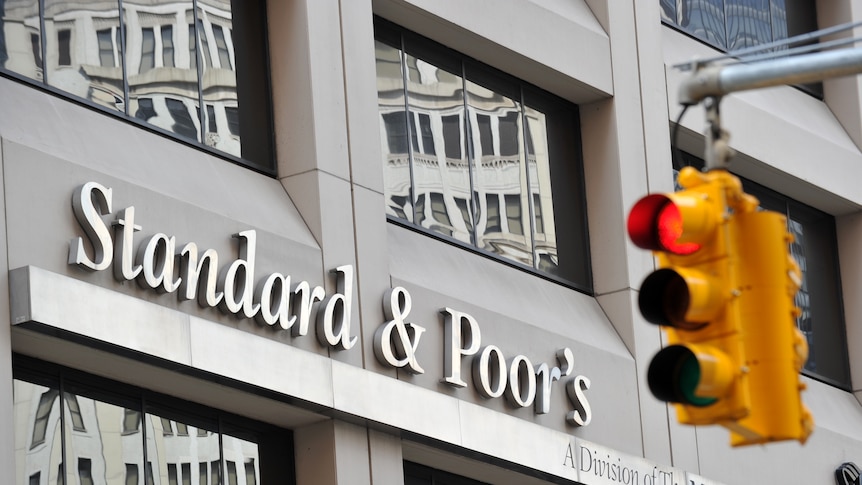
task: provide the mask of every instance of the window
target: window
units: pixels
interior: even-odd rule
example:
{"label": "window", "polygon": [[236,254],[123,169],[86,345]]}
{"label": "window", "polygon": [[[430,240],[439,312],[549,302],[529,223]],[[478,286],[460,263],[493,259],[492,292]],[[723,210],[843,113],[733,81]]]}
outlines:
{"label": "window", "polygon": [[375,19],[379,121],[383,156],[386,213],[390,221],[411,226],[456,244],[468,246],[485,255],[590,292],[591,287],[577,106],[385,21]]}
{"label": "window", "polygon": [[[837,255],[837,239],[834,217],[751,181],[741,178],[745,192],[758,198],[761,208],[781,213],[787,217],[788,230],[794,238],[790,251],[802,271],[802,285],[796,296],[796,305],[802,311],[796,323],[808,342],[809,356],[803,370],[803,374],[845,389],[850,389],[849,360],[842,307],[840,277]],[[675,161],[675,170],[680,170],[684,164],[703,168],[703,161],[687,153],[682,153],[682,160]]]}
{"label": "window", "polygon": [[136,464],[126,464],[125,467],[126,467],[125,484],[128,485],[139,485],[139,475],[138,468]]}
{"label": "window", "polygon": [[65,393],[65,403],[70,415],[72,427],[75,431],[86,431],[83,419],[77,397],[73,394],[69,393]]}
{"label": "window", "polygon": [[[293,483],[292,438],[288,431],[195,404],[179,400],[18,355],[13,357],[14,429],[24,431],[15,435],[16,449],[29,450],[20,454],[17,465],[29,471],[16,485],[29,485],[30,477],[38,474],[49,483],[63,483],[63,463],[69,463],[71,476],[65,478],[81,484],[110,483],[140,484],[173,483],[180,485],[219,484],[222,469],[231,470],[229,463],[233,463],[233,480],[241,473],[240,483],[263,485]],[[73,419],[60,420],[57,395],[64,395],[63,406],[68,406],[74,395],[83,422],[100,424],[77,430]],[[38,448],[22,446],[33,435],[42,440]],[[165,423],[176,423],[177,433],[161,433]],[[143,432],[127,432],[143,424]],[[247,464],[238,470],[236,464]]]}
{"label": "window", "polygon": [[123,433],[126,434],[131,433],[135,433],[140,431],[141,415],[139,411],[132,409],[124,408],[123,429]]}
{"label": "window", "polygon": [[42,62],[40,38],[39,34],[31,33],[30,36],[31,48],[35,65],[37,69],[41,71],[42,67]]}
{"label": "window", "polygon": [[92,460],[85,458],[78,458],[78,467],[79,483],[82,485],[94,485],[93,477],[92,472]]}
{"label": "window", "polygon": [[230,50],[225,35],[225,30],[222,26],[213,24],[212,29],[217,50],[220,68],[225,69],[231,69],[230,54]]}
{"label": "window", "polygon": [[100,65],[112,67],[116,66],[116,59],[115,57],[116,47],[114,43],[114,36],[111,28],[107,28],[96,31],[99,53]]}
{"label": "window", "polygon": [[59,391],[55,389],[49,389],[41,394],[34,421],[31,443],[31,449],[45,442],[49,418]]}
{"label": "window", "polygon": [[58,61],[58,66],[71,66],[71,30],[67,29],[62,29],[57,31]]}
{"label": "window", "polygon": [[404,485],[488,485],[485,483],[474,480],[411,462],[404,462]]}
{"label": "window", "polygon": [[[109,0],[96,4],[89,2],[40,2],[36,0],[21,0],[21,8],[8,9],[0,26],[0,35],[13,45],[26,45],[28,49],[15,49],[13,62],[0,62],[0,74],[26,78],[33,83],[49,85],[58,94],[63,94],[109,113],[133,120],[148,128],[177,138],[263,172],[274,174],[274,166],[267,66],[265,0]],[[204,105],[213,107],[217,117],[227,117],[226,122],[208,123],[206,110],[195,111]],[[181,119],[175,118],[176,100],[188,107],[188,114]],[[34,29],[16,29],[16,25],[36,25]],[[210,73],[213,67],[221,67],[224,72]],[[42,25],[52,26],[47,33],[40,30]],[[229,107],[233,113],[223,115]],[[200,127],[214,127],[208,131]]]}
{"label": "window", "polygon": [[160,27],[162,50],[162,63],[163,67],[175,67],[174,55],[173,28],[171,25],[165,25]]}
{"label": "window", "polygon": [[[787,38],[817,30],[817,21],[815,0],[660,0],[662,20],[724,51],[732,51],[782,40]],[[812,95],[823,98],[823,90],[821,82],[797,86]],[[786,45],[775,50],[787,49]]]}
{"label": "window", "polygon": [[810,0],[660,0],[663,20],[679,27],[685,31],[716,46],[721,49],[730,51],[780,40],[817,29],[815,1]]}
{"label": "window", "polygon": [[142,50],[139,73],[143,73],[154,68],[155,66],[155,34],[153,28],[144,28],[142,31]]}

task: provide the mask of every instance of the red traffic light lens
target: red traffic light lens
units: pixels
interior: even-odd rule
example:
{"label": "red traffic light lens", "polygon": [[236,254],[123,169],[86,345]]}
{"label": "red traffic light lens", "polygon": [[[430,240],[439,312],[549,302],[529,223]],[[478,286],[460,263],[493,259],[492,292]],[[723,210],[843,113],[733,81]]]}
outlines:
{"label": "red traffic light lens", "polygon": [[682,214],[678,206],[667,196],[659,194],[653,194],[645,197],[636,203],[629,214],[627,225],[629,236],[638,247],[656,251],[665,251],[680,255],[689,255],[700,249],[700,244],[692,242],[680,242],[679,238],[684,234],[684,223]]}

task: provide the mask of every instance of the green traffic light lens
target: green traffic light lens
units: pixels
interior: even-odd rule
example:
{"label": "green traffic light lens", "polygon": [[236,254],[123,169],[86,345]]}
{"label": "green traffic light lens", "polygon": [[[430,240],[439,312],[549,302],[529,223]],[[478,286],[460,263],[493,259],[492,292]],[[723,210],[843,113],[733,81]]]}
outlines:
{"label": "green traffic light lens", "polygon": [[686,403],[695,406],[701,407],[710,405],[716,402],[717,398],[701,397],[694,394],[700,382],[701,376],[700,366],[697,359],[693,353],[688,353],[680,363],[677,373],[677,380],[682,400]]}
{"label": "green traffic light lens", "polygon": [[671,345],[658,352],[650,363],[647,376],[649,387],[654,396],[664,401],[699,407],[709,406],[717,402],[719,398],[713,397],[703,397],[695,394],[696,389],[702,385],[703,373],[696,353],[690,348],[684,345]]}

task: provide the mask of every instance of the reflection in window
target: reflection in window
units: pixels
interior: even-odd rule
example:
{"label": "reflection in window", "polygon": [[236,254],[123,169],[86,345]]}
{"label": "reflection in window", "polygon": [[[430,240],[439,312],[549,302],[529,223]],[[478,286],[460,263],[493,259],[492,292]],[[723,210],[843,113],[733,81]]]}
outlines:
{"label": "reflection in window", "polygon": [[42,393],[36,411],[31,441],[31,449],[36,446],[45,442],[49,418],[59,391],[55,389],[51,389]]}
{"label": "reflection in window", "polygon": [[198,40],[200,43],[200,57],[204,60],[203,65],[206,69],[212,67],[212,58],[209,46],[208,38],[204,24],[202,20],[198,20],[196,24]]}
{"label": "reflection in window", "polygon": [[162,25],[160,31],[161,35],[162,53],[162,65],[165,67],[175,67],[174,54],[173,31],[173,26],[169,25]]}
{"label": "reflection in window", "polygon": [[14,15],[12,9],[7,6],[6,11],[3,15],[3,22],[0,22],[0,35],[3,39],[0,43],[0,68],[36,81],[42,81],[42,56],[41,25],[39,21],[39,0],[20,0],[15,3]]}
{"label": "reflection in window", "polygon": [[231,69],[230,54],[230,50],[228,46],[223,26],[213,24],[212,29],[218,55],[220,67],[223,69]]}
{"label": "reflection in window", "polygon": [[506,207],[506,217],[508,225],[509,233],[523,235],[522,217],[521,208],[520,195],[507,194],[504,196]]}
{"label": "reflection in window", "polygon": [[86,431],[83,419],[77,397],[73,394],[68,393],[64,393],[65,399],[65,403],[69,411],[70,416],[73,428],[76,431]]}
{"label": "reflection in window", "polygon": [[42,66],[41,45],[40,40],[40,36],[37,34],[31,32],[30,37],[31,49],[33,57],[34,64],[37,69],[41,72]]}
{"label": "reflection in window", "polygon": [[144,28],[142,31],[142,51],[139,73],[143,73],[155,67],[155,34],[153,28]]}
{"label": "reflection in window", "polygon": [[71,61],[71,30],[67,29],[62,29],[57,31],[57,39],[58,61],[58,66],[70,66],[72,62]]}
{"label": "reflection in window", "polygon": [[[249,162],[263,169],[272,170],[270,117],[265,112],[270,109],[266,85],[265,15],[262,1],[218,0],[109,0],[102,2],[70,2],[59,0],[16,0],[12,9],[8,5],[0,27],[0,35],[10,48],[8,60],[0,52],[0,68],[49,85],[72,96],[121,116],[133,117],[156,129]],[[214,106],[215,123],[205,119],[209,112],[195,113],[194,106]],[[176,100],[191,108],[187,116],[177,119]],[[204,132],[197,128],[205,125],[213,128]],[[214,73],[212,67],[220,67],[224,72]]]}
{"label": "reflection in window", "polygon": [[[467,245],[476,246],[484,252],[571,282],[586,290],[590,282],[576,106],[451,51],[378,19],[376,27],[376,48],[379,121],[384,169],[384,191],[387,215]],[[566,225],[559,226],[556,220],[557,206],[567,209]]]}
{"label": "reflection in window", "polygon": [[92,470],[92,460],[85,458],[78,458],[78,473],[79,481],[80,485],[94,485]]}
{"label": "reflection in window", "polygon": [[[147,395],[148,412],[140,413],[144,406],[142,392],[123,385],[120,396],[112,393],[122,385],[87,376],[81,380],[94,380],[93,386],[76,381],[61,379],[53,366],[37,361],[38,372],[20,366],[21,361],[32,362],[16,356],[13,392],[15,427],[16,467],[19,471],[14,485],[27,485],[35,479],[41,484],[89,484],[144,485],[175,483],[179,485],[219,485],[221,479],[244,485],[258,485],[262,476],[272,477],[266,483],[281,483],[291,472],[292,463],[283,457],[291,456],[289,432],[223,415],[213,410],[170,399],[170,409],[182,409],[188,416],[163,412],[152,407],[161,405],[159,397]],[[271,436],[268,446],[275,446],[270,455],[279,459],[261,461],[261,439]],[[177,433],[162,433],[163,429],[171,430],[174,425]],[[27,446],[34,437],[38,440],[37,446]],[[61,406],[67,419],[59,419]],[[59,392],[60,385],[69,391]],[[70,464],[65,471],[62,462]]]}
{"label": "reflection in window", "polygon": [[178,475],[178,471],[176,465],[172,463],[167,464],[168,480],[168,485],[179,485]]}
{"label": "reflection in window", "polygon": [[803,0],[792,2],[781,0],[660,0],[662,19],[678,26],[689,33],[710,43],[719,48],[730,51],[780,40],[817,29],[815,2],[811,0]]}
{"label": "reflection in window", "polygon": [[257,485],[257,473],[255,467],[255,459],[250,459],[244,464],[245,470],[245,475],[246,485]]}
{"label": "reflection in window", "polygon": [[99,51],[100,66],[109,66],[113,67],[115,63],[113,37],[111,29],[101,29],[96,32]]}
{"label": "reflection in window", "polygon": [[191,463],[181,463],[182,483],[184,485],[191,485]]}
{"label": "reflection in window", "polygon": [[139,479],[138,466],[135,464],[126,464],[125,485],[139,485]]}
{"label": "reflection in window", "polygon": [[170,98],[166,98],[165,103],[168,111],[173,121],[171,126],[171,130],[180,135],[190,138],[197,139],[197,128],[187,107],[181,100]]}
{"label": "reflection in window", "polygon": [[227,469],[227,481],[228,485],[237,485],[237,473],[236,464],[232,461],[228,460],[226,461]]}
{"label": "reflection in window", "polygon": [[135,117],[146,121],[156,116],[156,113],[154,107],[153,100],[149,98],[140,98],[138,101],[138,108],[135,114]]}
{"label": "reflection in window", "polygon": [[124,409],[123,428],[123,433],[134,433],[140,431],[141,419],[141,415],[139,411],[131,409]]}

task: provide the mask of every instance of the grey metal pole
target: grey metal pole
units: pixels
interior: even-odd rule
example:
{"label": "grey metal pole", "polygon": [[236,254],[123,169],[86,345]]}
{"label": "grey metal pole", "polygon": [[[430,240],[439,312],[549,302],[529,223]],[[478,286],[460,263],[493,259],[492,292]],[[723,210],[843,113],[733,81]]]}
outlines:
{"label": "grey metal pole", "polygon": [[682,82],[679,92],[679,103],[686,105],[696,104],[707,97],[719,97],[734,92],[786,84],[799,84],[820,81],[824,79],[862,73],[862,48],[852,48],[808,54],[747,64],[743,63],[719,66],[708,66],[699,69]]}

